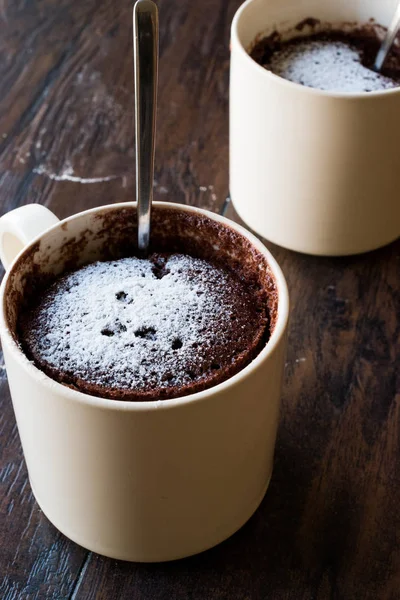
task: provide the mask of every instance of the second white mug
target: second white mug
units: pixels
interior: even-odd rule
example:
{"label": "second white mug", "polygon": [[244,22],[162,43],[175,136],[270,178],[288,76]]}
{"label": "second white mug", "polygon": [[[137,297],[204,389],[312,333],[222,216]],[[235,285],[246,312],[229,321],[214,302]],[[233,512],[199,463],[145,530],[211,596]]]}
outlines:
{"label": "second white mug", "polygon": [[316,255],[344,255],[360,253],[378,248],[396,239],[400,233],[400,154],[398,150],[400,137],[400,88],[378,92],[354,94],[330,93],[291,83],[269,72],[254,61],[246,51],[260,33],[269,33],[281,25],[286,29],[311,16],[330,23],[367,22],[371,17],[381,24],[387,26],[396,8],[397,0],[342,0],[333,2],[329,0],[248,0],[236,13],[232,26],[232,41],[230,103],[230,189],[235,208],[244,221],[259,234],[277,244],[293,250]]}

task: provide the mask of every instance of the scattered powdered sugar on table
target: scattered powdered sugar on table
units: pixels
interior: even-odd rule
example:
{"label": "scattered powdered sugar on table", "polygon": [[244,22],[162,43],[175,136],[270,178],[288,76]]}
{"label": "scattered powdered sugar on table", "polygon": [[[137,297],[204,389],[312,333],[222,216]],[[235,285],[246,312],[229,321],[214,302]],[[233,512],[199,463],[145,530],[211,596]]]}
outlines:
{"label": "scattered powdered sugar on table", "polygon": [[[233,290],[232,276],[203,260],[177,254],[168,256],[154,255],[149,259],[129,258],[106,262],[97,262],[65,276],[49,289],[39,305],[34,311],[27,338],[32,351],[52,367],[90,382],[121,389],[144,389],[189,383],[207,369],[219,368],[208,356],[222,351],[233,362],[235,348],[230,339],[232,332],[232,319],[241,328],[241,309],[230,307]],[[240,331],[234,342],[240,338]]]}
{"label": "scattered powdered sugar on table", "polygon": [[344,92],[353,93],[377,91],[397,87],[396,83],[391,79],[373,71],[362,65],[359,52],[343,42],[309,40],[305,40],[279,50],[272,55],[267,68],[274,73],[290,81],[310,87],[332,92]]}

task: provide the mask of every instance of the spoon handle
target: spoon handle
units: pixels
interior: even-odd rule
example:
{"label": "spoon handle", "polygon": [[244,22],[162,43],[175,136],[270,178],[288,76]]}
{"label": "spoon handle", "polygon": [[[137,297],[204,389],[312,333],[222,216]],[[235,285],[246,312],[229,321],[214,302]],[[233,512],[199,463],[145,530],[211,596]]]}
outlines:
{"label": "spoon handle", "polygon": [[374,71],[380,72],[396,37],[399,29],[400,23],[400,3],[399,3],[393,18],[388,28],[387,32],[376,57],[374,65]]}
{"label": "spoon handle", "polygon": [[158,11],[156,4],[150,0],[138,0],[134,6],[133,13],[133,33],[135,88],[135,116],[136,138],[136,194],[138,206],[138,246],[140,250],[147,251],[149,245],[151,212],[153,189],[155,143],[157,92],[158,68],[158,42],[159,36]]}

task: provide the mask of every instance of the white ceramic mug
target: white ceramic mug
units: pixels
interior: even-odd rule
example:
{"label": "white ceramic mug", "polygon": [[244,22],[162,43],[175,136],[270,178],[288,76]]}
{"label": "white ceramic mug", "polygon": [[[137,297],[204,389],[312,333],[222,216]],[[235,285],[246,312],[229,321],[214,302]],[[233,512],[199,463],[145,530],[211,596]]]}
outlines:
{"label": "white ceramic mug", "polygon": [[61,222],[47,209],[38,205],[27,205],[0,218],[0,254],[7,272],[1,286],[0,332],[12,399],[32,489],[40,507],[52,523],[63,533],[86,548],[114,558],[136,561],[163,561],[188,556],[213,546],[231,535],[246,522],[261,502],[271,476],[284,362],[288,313],[288,295],[285,281],[279,266],[261,243],[243,228],[219,216],[193,208],[168,203],[154,203],[155,214],[166,209],[188,215],[201,214],[226,228],[234,229],[249,247],[263,254],[277,290],[276,322],[268,344],[249,365],[230,379],[212,388],[183,398],[150,402],[123,402],[94,397],[66,387],[49,378],[29,361],[17,344],[15,298],[24,296],[24,289],[38,264],[42,271],[58,273],[65,269],[65,247],[74,247],[81,262],[96,260],[99,246],[116,242],[112,229],[105,232],[102,223],[111,216],[121,227],[135,215],[136,204],[111,205],[83,212]]}
{"label": "white ceramic mug", "polygon": [[400,235],[400,88],[380,92],[353,94],[329,93],[292,83],[269,72],[254,61],[246,51],[259,34],[267,34],[280,27],[284,31],[311,16],[329,23],[365,22],[372,18],[387,27],[399,0],[249,0],[240,7],[233,20],[231,38],[230,121],[230,187],[233,203],[239,215],[256,232],[275,243],[290,249],[316,255],[348,255],[373,250],[394,240]]}

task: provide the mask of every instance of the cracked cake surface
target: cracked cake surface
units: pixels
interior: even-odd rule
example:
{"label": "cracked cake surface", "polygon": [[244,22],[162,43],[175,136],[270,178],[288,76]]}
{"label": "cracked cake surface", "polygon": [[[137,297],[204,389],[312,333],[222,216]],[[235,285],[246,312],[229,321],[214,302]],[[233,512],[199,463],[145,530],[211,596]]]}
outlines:
{"label": "cracked cake surface", "polygon": [[19,325],[21,345],[28,356],[44,372],[57,381],[86,393],[107,398],[132,401],[165,399],[187,395],[213,386],[227,379],[245,367],[260,351],[268,341],[270,325],[265,291],[251,285],[235,272],[203,259],[183,254],[154,253],[146,259],[135,257],[93,263],[60,277],[21,315]]}

